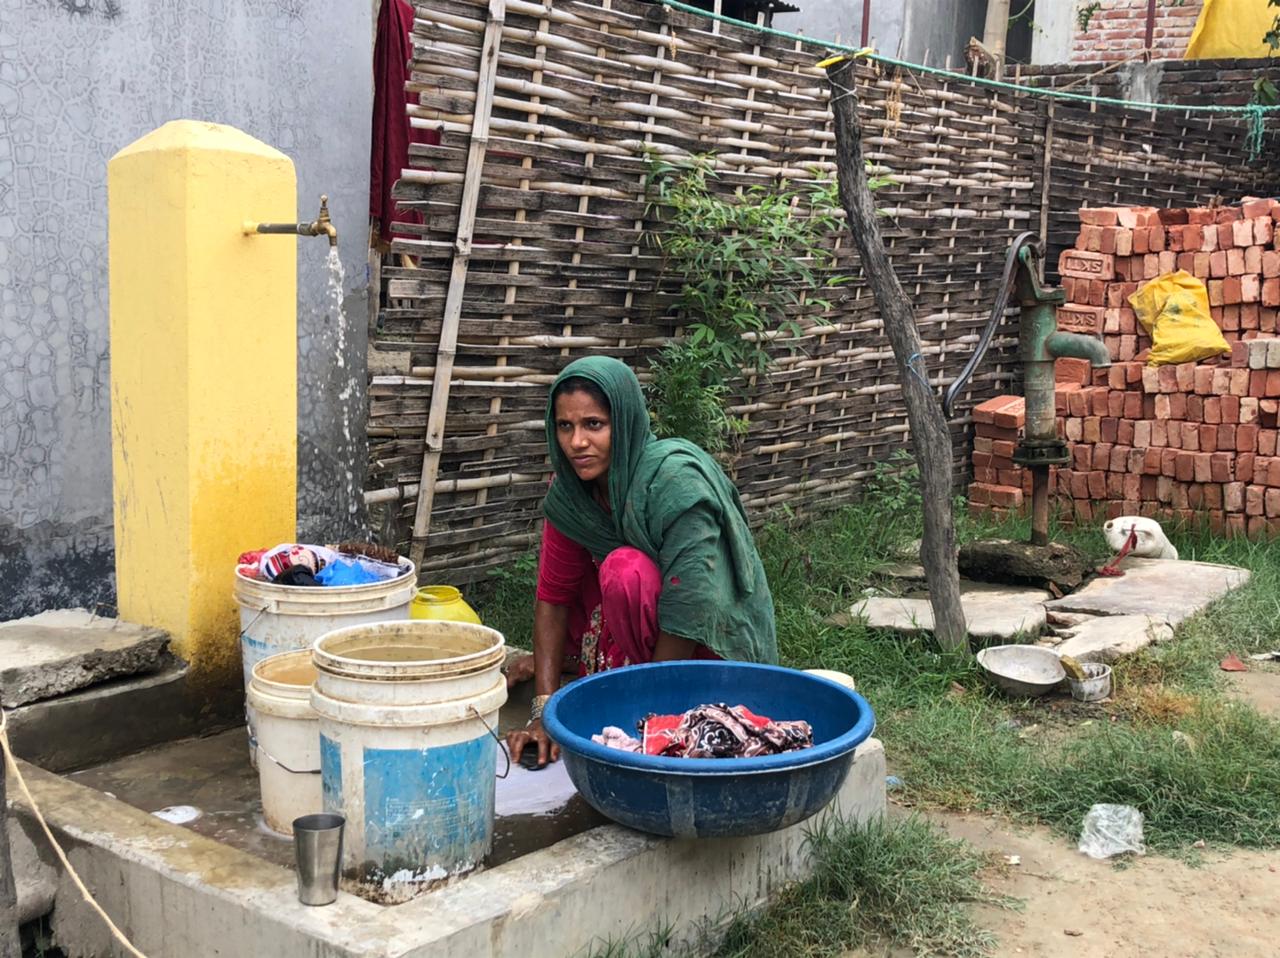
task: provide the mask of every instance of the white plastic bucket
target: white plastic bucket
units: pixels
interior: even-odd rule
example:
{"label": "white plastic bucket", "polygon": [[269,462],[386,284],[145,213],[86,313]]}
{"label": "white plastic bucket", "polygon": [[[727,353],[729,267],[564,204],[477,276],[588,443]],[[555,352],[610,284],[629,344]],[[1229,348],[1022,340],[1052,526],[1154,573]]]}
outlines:
{"label": "white plastic bucket", "polygon": [[501,667],[505,659],[504,636],[484,626],[449,621],[411,620],[338,629],[315,641],[313,658],[318,674],[311,701],[319,717],[323,810],[345,815],[344,871],[363,880],[423,883],[466,872],[480,864],[492,845],[498,712],[508,695]]}
{"label": "white plastic bucket", "polygon": [[806,669],[805,672],[834,682],[852,691],[856,691],[855,684],[853,678],[846,673],[832,670],[820,669]]}
{"label": "white plastic bucket", "polygon": [[356,586],[287,586],[248,578],[237,572],[235,576],[234,597],[240,608],[240,637],[245,690],[249,687],[253,667],[258,661],[279,653],[308,648],[322,635],[339,628],[377,622],[408,619],[410,605],[416,592],[416,569],[410,560],[401,559],[401,565],[406,571],[396,579]]}
{"label": "white plastic bucket", "polygon": [[311,704],[311,692],[316,673],[310,648],[271,656],[255,664],[247,696],[247,715],[251,741],[255,741],[264,819],[267,826],[280,834],[291,835],[293,819],[322,811],[322,796],[318,718]]}

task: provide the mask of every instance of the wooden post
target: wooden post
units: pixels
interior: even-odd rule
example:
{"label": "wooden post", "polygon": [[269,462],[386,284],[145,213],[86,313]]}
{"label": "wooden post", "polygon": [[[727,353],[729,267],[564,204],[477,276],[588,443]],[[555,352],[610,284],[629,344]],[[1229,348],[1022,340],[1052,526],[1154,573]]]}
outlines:
{"label": "wooden post", "polygon": [[921,561],[926,573],[937,639],[943,650],[968,651],[966,625],[960,599],[954,520],[952,514],[952,450],[948,427],[935,391],[927,379],[922,347],[911,305],[887,255],[871,193],[861,144],[862,132],[855,89],[856,71],[854,60],[845,59],[827,68],[832,90],[839,195],[848,217],[848,224],[898,366],[916,462],[919,467],[924,516]]}

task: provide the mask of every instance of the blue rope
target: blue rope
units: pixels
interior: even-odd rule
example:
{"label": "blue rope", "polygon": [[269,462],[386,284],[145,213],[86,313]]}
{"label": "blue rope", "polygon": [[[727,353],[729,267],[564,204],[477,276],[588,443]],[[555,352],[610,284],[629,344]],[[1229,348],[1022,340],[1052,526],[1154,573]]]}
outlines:
{"label": "blue rope", "polygon": [[1247,106],[1248,113],[1249,129],[1246,141],[1250,161],[1257,161],[1264,151],[1265,135],[1265,112],[1266,108],[1259,104],[1254,103]]}
{"label": "blue rope", "polygon": [[907,361],[907,368],[912,373],[930,390],[934,388],[932,383],[928,380],[927,375],[921,372],[916,366],[917,362],[922,362],[924,358],[921,352],[916,352]]}

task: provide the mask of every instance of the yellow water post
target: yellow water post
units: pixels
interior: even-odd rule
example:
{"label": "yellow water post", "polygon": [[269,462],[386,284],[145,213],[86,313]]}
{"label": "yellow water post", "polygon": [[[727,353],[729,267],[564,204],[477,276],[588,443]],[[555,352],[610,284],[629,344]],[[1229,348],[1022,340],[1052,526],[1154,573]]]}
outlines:
{"label": "yellow water post", "polygon": [[237,611],[232,598],[233,565],[240,551],[292,540],[296,523],[296,239],[243,234],[245,220],[295,221],[297,183],[290,158],[231,126],[184,120],[170,122],[121,150],[108,163],[111,371],[115,548],[118,606],[122,618],[169,630],[175,651],[191,663],[194,676],[226,678],[239,672]]}

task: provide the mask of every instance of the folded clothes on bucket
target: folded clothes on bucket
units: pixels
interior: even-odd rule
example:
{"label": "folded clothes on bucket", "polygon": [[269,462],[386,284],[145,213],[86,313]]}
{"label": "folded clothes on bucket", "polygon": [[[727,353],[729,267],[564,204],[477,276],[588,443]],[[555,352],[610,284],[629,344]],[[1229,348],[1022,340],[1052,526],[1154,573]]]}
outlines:
{"label": "folded clothes on bucket", "polygon": [[702,705],[678,715],[649,715],[636,726],[643,739],[639,742],[616,727],[607,727],[592,740],[611,748],[657,756],[696,758],[741,758],[775,754],[812,747],[812,729],[806,721],[776,721],[756,715],[741,705],[731,707],[721,703]]}
{"label": "folded clothes on bucket", "polygon": [[240,554],[237,563],[237,572],[243,576],[283,585],[302,586],[350,586],[367,584],[396,578],[405,572],[398,564],[380,561],[365,555],[347,554],[326,546],[303,544],[282,544],[272,549],[251,551]]}

